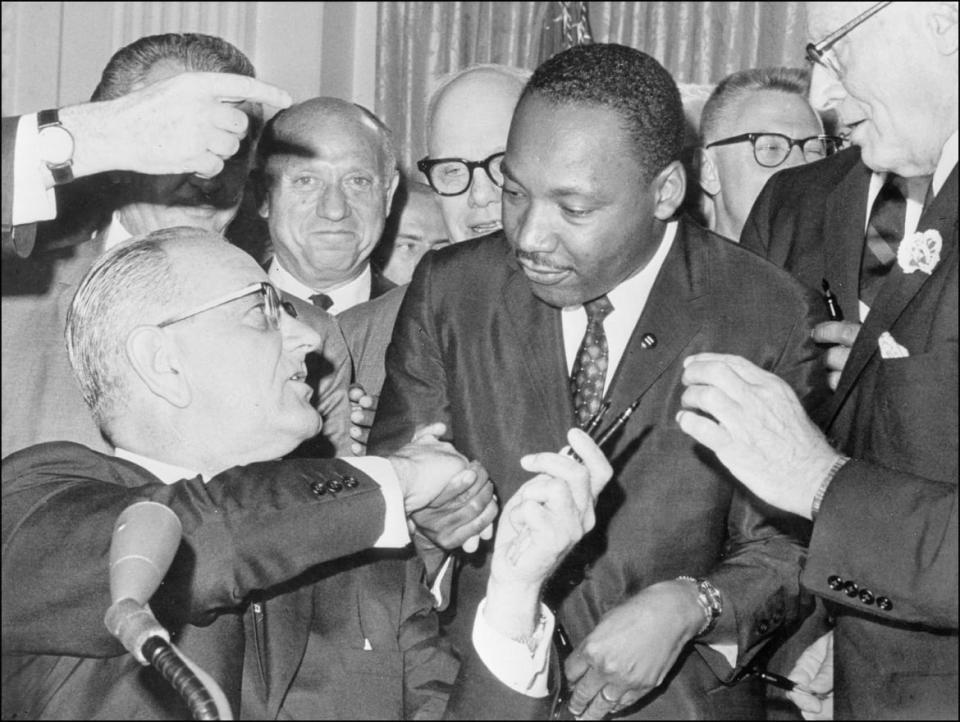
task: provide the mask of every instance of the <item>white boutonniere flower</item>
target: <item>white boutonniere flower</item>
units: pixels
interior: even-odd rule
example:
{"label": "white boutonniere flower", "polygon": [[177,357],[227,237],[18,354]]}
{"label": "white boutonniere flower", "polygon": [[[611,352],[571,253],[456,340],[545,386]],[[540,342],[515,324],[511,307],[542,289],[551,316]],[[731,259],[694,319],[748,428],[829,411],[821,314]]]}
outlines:
{"label": "white boutonniere flower", "polygon": [[910,274],[917,270],[930,274],[939,262],[942,245],[942,237],[936,229],[930,229],[923,231],[918,231],[904,238],[898,246],[897,262],[905,274]]}

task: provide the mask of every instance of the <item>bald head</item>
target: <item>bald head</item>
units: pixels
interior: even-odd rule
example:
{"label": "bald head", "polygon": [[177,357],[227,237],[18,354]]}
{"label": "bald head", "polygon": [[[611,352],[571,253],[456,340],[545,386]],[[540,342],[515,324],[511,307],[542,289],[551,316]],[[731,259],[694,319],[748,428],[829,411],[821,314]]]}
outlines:
{"label": "bald head", "polygon": [[379,119],[363,107],[337,98],[321,97],[299,103],[277,114],[267,126],[258,152],[261,186],[260,215],[267,220],[278,264],[314,293],[333,291],[359,277],[368,266],[369,256],[380,237],[399,178],[391,134]]}
{"label": "bald head", "polygon": [[[458,158],[470,161],[482,161],[505,150],[511,118],[530,72],[506,66],[484,65],[472,67],[444,79],[433,93],[428,106],[427,146],[430,158]],[[482,170],[475,170],[469,189],[458,196],[440,196],[441,211],[451,240],[455,243],[500,229],[500,190]]]}

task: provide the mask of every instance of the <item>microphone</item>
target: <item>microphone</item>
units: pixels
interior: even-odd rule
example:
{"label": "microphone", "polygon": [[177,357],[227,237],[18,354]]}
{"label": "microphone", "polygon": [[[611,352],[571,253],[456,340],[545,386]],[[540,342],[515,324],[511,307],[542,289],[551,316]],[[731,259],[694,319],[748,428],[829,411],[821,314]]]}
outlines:
{"label": "microphone", "polygon": [[209,675],[179,652],[170,641],[169,633],[155,618],[147,603],[156,591],[174,559],[181,540],[182,524],[171,508],[157,502],[141,501],[131,505],[122,511],[115,522],[110,549],[110,574],[111,606],[103,619],[107,628],[142,665],[154,667],[178,692],[187,704],[195,720],[232,719],[229,703],[217,684]]}

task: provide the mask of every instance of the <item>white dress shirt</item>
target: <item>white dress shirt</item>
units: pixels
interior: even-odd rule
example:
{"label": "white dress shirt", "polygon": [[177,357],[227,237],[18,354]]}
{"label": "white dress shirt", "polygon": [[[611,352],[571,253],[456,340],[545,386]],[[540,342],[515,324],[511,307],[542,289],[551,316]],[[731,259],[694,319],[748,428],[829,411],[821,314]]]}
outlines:
{"label": "white dress shirt", "polygon": [[326,310],[331,314],[335,315],[359,304],[370,300],[372,285],[372,272],[368,263],[361,274],[345,284],[330,290],[315,290],[304,284],[283,267],[275,254],[272,260],[268,272],[269,281],[279,289],[308,302],[311,296],[320,293],[326,294],[334,303]]}

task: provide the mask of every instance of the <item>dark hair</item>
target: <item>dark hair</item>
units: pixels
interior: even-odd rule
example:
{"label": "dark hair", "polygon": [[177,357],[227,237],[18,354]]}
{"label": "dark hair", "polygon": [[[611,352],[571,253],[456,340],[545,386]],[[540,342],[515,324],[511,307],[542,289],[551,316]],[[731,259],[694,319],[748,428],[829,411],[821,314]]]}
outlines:
{"label": "dark hair", "polygon": [[650,180],[671,162],[679,158],[683,143],[684,117],[679,91],[670,73],[652,57],[638,50],[617,44],[593,44],[576,46],[554,56],[538,67],[525,88],[520,102],[535,95],[557,104],[588,104],[604,106],[618,113],[625,123],[624,128],[634,141],[637,157],[643,169],[646,180]]}
{"label": "dark hair", "polygon": [[168,33],[143,37],[118,50],[111,58],[104,69],[99,83],[92,96],[91,101],[109,100],[128,94],[139,83],[156,63],[163,61],[178,61],[188,70],[199,72],[226,72],[255,77],[255,69],[250,60],[233,45],[219,37],[196,33]]}
{"label": "dark hair", "polygon": [[704,105],[701,115],[699,137],[702,143],[719,139],[719,127],[724,119],[734,112],[738,104],[744,99],[760,91],[776,91],[796,95],[806,100],[809,87],[810,74],[806,69],[783,67],[769,67],[765,68],[755,68],[738,71],[726,77],[717,85]]}

